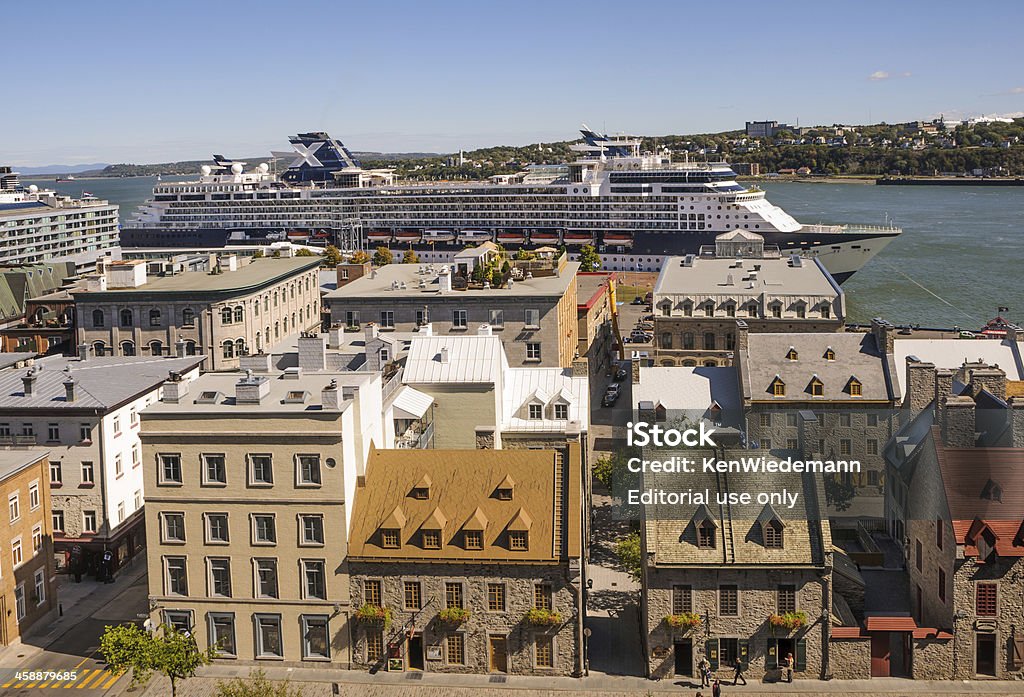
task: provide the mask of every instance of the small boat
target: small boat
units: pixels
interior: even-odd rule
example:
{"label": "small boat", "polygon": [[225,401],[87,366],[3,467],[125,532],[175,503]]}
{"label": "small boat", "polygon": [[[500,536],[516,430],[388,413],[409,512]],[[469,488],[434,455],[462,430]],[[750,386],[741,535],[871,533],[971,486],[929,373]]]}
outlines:
{"label": "small boat", "polygon": [[526,237],[524,230],[510,229],[506,229],[497,233],[497,241],[501,243],[521,243],[525,241]]}
{"label": "small boat", "polygon": [[452,242],[456,240],[456,236],[451,230],[437,229],[428,229],[423,232],[423,242]]}
{"label": "small boat", "polygon": [[484,230],[479,230],[472,229],[468,230],[460,230],[457,237],[459,242],[479,242],[490,241],[492,238],[492,233]]}
{"label": "small boat", "polygon": [[392,231],[379,229],[377,230],[370,230],[367,234],[367,239],[375,241],[390,241],[392,238]]}
{"label": "small boat", "polygon": [[530,235],[531,242],[538,243],[559,243],[559,235],[558,231],[552,230],[542,230],[540,231],[532,232]]}
{"label": "small boat", "polygon": [[633,244],[633,236],[628,233],[605,233],[603,236],[603,240],[604,244],[610,246],[631,247]]}
{"label": "small boat", "polygon": [[57,177],[54,181],[58,183],[75,181],[75,177],[73,175],[69,175],[65,177]]}
{"label": "small boat", "polygon": [[423,234],[418,230],[412,230],[404,229],[397,232],[395,236],[397,241],[410,243],[413,242],[419,242]]}
{"label": "small boat", "polygon": [[563,242],[567,245],[581,245],[592,244],[595,240],[594,234],[589,232],[566,232],[563,236]]}

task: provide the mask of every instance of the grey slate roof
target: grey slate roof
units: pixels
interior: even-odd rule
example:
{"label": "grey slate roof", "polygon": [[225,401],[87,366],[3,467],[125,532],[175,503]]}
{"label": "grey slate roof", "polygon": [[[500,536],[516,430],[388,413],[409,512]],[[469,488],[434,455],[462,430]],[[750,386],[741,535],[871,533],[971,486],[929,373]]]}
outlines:
{"label": "grey slate roof", "polygon": [[[85,361],[64,356],[52,356],[35,360],[32,367],[0,369],[0,412],[22,412],[29,409],[68,409],[107,410],[157,387],[167,379],[170,371],[186,372],[201,364],[205,357],[195,356],[183,358],[161,357],[91,357]],[[76,382],[76,398],[74,402],[66,402],[64,383],[69,375],[66,369],[70,369],[70,375]],[[22,378],[35,369],[36,379],[32,396],[25,396]]]}
{"label": "grey slate roof", "polygon": [[49,451],[43,450],[0,450],[0,482],[47,456]]}

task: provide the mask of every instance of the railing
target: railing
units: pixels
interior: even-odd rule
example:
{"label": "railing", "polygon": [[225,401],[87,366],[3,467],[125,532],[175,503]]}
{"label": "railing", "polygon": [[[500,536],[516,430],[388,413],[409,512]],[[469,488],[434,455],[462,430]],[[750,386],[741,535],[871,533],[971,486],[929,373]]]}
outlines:
{"label": "railing", "polygon": [[399,368],[394,374],[387,378],[382,389],[382,399],[386,400],[401,386],[402,382],[403,369]]}
{"label": "railing", "polygon": [[418,425],[409,428],[406,432],[396,439],[396,447],[400,449],[426,449],[431,447],[434,431],[434,425],[432,422],[420,431]]}
{"label": "railing", "polygon": [[896,226],[844,225],[834,225],[812,224],[802,226],[801,232],[840,233],[854,234],[859,233],[877,233],[900,234],[903,230]]}

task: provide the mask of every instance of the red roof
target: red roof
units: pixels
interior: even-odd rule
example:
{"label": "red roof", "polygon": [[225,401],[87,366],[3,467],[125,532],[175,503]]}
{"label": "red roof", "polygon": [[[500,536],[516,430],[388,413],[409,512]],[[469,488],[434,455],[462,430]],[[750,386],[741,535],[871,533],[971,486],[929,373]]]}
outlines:
{"label": "red roof", "polygon": [[953,638],[953,635],[949,632],[947,632],[933,628],[919,628],[913,632],[913,639],[931,639],[948,640]]}
{"label": "red roof", "polygon": [[866,625],[867,631],[872,632],[876,631],[911,632],[919,629],[914,619],[908,616],[873,616],[866,618]]}
{"label": "red roof", "polygon": [[863,633],[859,626],[850,627],[840,626],[840,627],[831,627],[831,637],[834,639],[844,639],[867,638],[867,635]]}

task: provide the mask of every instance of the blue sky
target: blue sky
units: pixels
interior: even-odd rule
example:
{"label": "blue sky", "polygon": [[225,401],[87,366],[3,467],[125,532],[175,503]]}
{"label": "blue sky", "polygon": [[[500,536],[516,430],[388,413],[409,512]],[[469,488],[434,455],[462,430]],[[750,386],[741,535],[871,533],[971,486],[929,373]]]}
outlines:
{"label": "blue sky", "polygon": [[936,116],[1024,112],[1024,61],[1018,45],[1024,2],[901,2],[691,2],[515,1],[264,2],[260,1],[88,2],[56,0],[43,7],[31,2],[6,3],[2,12],[6,70],[0,83],[0,163],[24,166],[102,161],[143,163],[208,157],[212,152],[247,157],[286,147],[286,136],[301,130],[327,130],[354,150],[439,151],[573,138],[580,121],[610,131],[652,134],[707,132],[741,128],[746,119],[770,118],[803,125],[909,120]]}

